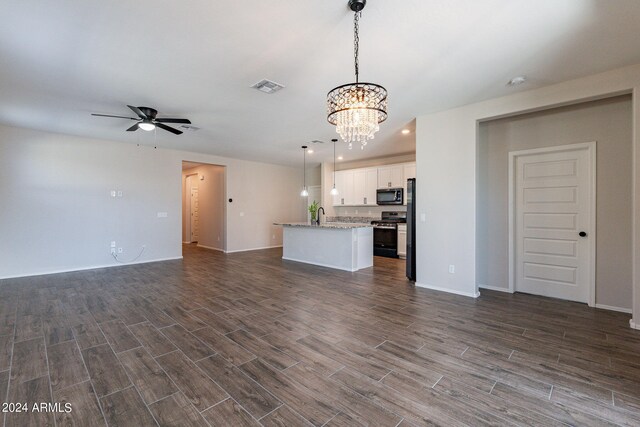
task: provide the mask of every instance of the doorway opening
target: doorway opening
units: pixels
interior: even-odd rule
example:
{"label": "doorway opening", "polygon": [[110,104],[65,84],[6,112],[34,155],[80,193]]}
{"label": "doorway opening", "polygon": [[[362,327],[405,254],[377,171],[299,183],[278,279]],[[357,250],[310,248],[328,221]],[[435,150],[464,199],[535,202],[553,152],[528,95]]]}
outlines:
{"label": "doorway opening", "polygon": [[193,162],[183,161],[182,166],[182,240],[184,244],[192,244],[205,248],[226,252],[226,167],[224,166]]}

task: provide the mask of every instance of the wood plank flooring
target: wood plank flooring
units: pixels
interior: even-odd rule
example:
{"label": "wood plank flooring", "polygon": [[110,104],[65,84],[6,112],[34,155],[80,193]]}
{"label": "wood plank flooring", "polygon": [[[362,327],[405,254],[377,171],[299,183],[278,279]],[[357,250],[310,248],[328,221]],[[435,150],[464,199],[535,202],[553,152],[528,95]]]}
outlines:
{"label": "wood plank flooring", "polygon": [[628,328],[629,315],[589,308],[585,305],[527,295],[484,291],[478,300],[413,287],[404,277],[404,262],[377,257],[373,268],[351,273],[284,261],[278,249],[228,255],[184,245],[184,260],[0,281],[0,398],[3,402],[72,404],[72,411],[2,413],[3,426],[49,425],[274,426],[374,426],[589,425],[640,426],[640,332]]}

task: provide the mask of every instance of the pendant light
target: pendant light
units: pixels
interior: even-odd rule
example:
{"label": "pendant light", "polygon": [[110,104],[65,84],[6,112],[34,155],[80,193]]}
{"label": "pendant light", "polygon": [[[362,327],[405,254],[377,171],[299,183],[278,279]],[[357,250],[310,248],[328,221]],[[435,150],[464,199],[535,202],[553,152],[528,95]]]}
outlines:
{"label": "pendant light", "polygon": [[375,134],[379,129],[379,124],[387,120],[387,91],[384,87],[374,83],[359,83],[359,23],[361,12],[366,4],[366,0],[349,0],[348,5],[354,13],[354,55],[355,83],[350,83],[339,86],[331,90],[327,95],[328,122],[336,126],[336,131],[351,149],[354,142],[361,144],[362,150],[369,140],[373,139]]}
{"label": "pendant light", "polygon": [[335,147],[338,140],[336,139],[332,139],[333,145],[333,187],[330,193],[333,196],[337,196],[339,193],[336,187],[335,174],[336,154]]}
{"label": "pendant light", "polygon": [[303,185],[303,189],[300,194],[303,197],[308,197],[309,194],[307,189],[306,182],[306,151],[307,147],[308,146],[304,145],[302,146],[303,152],[303,180],[304,184]]}

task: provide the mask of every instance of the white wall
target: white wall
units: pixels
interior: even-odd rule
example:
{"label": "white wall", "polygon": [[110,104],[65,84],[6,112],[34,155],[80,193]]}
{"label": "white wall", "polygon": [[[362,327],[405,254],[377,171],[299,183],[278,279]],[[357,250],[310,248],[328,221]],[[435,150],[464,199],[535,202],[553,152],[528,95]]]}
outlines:
{"label": "white wall", "polygon": [[[181,257],[181,162],[185,160],[227,166],[227,197],[233,197],[233,203],[227,203],[227,250],[232,251],[281,245],[281,229],[271,224],[275,221],[304,221],[304,206],[299,195],[300,169],[194,153],[148,147],[37,131],[0,125],[0,278],[65,271],[117,264],[109,253],[110,240],[124,248],[123,260],[133,259],[145,244],[146,249],[139,262]],[[123,198],[110,198],[111,189],[123,191]],[[157,212],[168,212],[167,218],[157,218]]]}
{"label": "white wall", "polygon": [[[475,199],[476,179],[476,141],[478,121],[491,119],[625,93],[633,92],[634,166],[633,185],[634,199],[633,230],[634,236],[633,275],[635,323],[640,324],[640,235],[640,138],[638,131],[640,120],[640,103],[637,96],[640,85],[640,64],[584,78],[445,111],[417,117],[417,204],[418,216],[424,212],[427,221],[417,223],[417,272],[418,283],[468,295],[476,294],[475,272],[476,252],[476,203]],[[447,269],[449,264],[456,264],[456,274],[448,274]]]}
{"label": "white wall", "polygon": [[508,152],[584,142],[597,141],[597,164],[596,229],[589,232],[596,237],[596,304],[623,309],[631,309],[632,293],[632,156],[631,95],[616,97],[480,123],[478,141],[477,221],[477,240],[476,269],[478,285],[508,290]]}

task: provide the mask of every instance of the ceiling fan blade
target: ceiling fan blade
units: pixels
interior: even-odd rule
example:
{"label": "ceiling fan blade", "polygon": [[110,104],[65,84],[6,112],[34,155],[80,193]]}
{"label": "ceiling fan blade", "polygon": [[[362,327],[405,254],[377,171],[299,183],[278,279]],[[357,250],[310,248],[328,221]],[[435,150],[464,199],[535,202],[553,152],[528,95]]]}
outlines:
{"label": "ceiling fan blade", "polygon": [[183,133],[183,132],[172,127],[165,125],[161,123],[155,123],[157,127],[170,132],[174,134],[179,135]]}
{"label": "ceiling fan blade", "polygon": [[141,118],[144,119],[148,119],[147,115],[142,112],[139,108],[134,106],[128,105],[129,108]]}
{"label": "ceiling fan blade", "polygon": [[156,118],[155,120],[156,122],[165,123],[172,123],[187,124],[191,124],[191,121],[187,119],[173,118]]}
{"label": "ceiling fan blade", "polygon": [[136,131],[138,128],[138,123],[135,124],[126,130],[129,131]]}
{"label": "ceiling fan blade", "polygon": [[138,118],[133,118],[124,116],[110,115],[94,113],[90,114],[93,116],[105,117],[118,118],[120,118],[134,120],[138,120]]}

